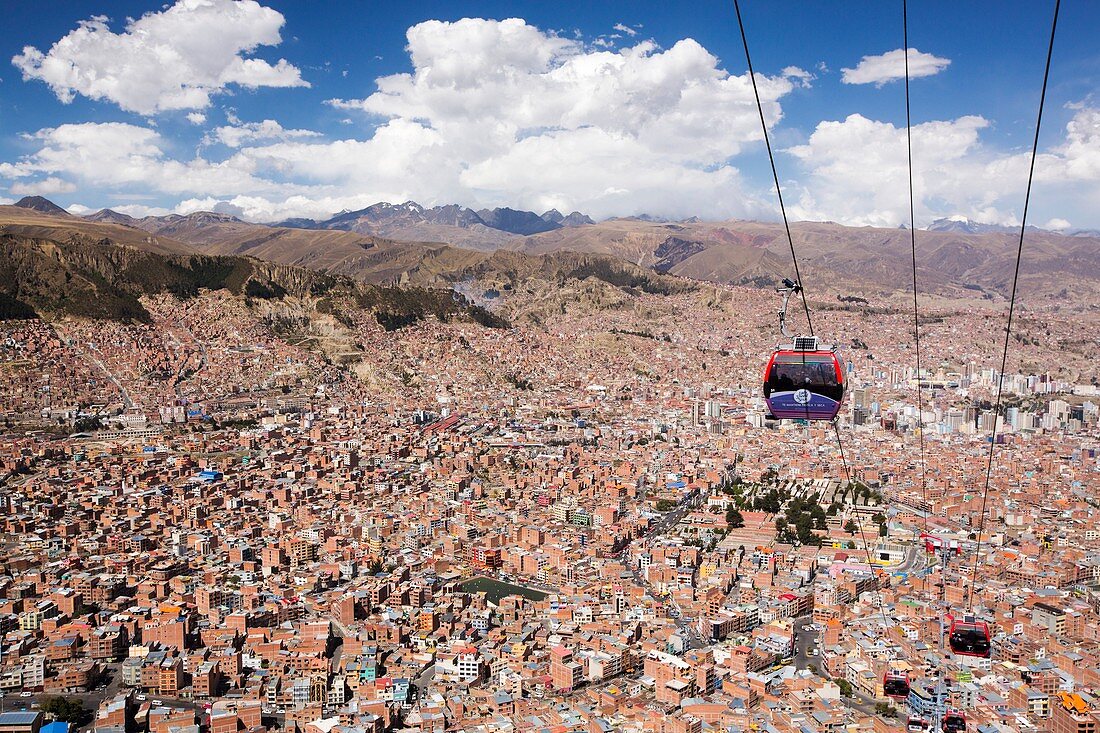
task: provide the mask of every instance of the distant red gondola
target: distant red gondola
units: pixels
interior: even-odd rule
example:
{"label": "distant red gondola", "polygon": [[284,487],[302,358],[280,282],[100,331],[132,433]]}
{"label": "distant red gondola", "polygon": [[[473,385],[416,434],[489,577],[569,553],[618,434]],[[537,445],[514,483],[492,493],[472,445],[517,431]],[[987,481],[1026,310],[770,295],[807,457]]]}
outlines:
{"label": "distant red gondola", "polygon": [[971,617],[967,617],[962,621],[951,618],[951,623],[949,635],[949,644],[953,653],[957,655],[987,658],[991,658],[991,639],[988,624],[976,620]]}
{"label": "distant red gondola", "polygon": [[943,719],[943,730],[947,733],[963,733],[967,727],[965,715],[961,711],[952,709],[947,711]]}
{"label": "distant red gondola", "polygon": [[888,670],[885,675],[883,681],[883,686],[884,694],[888,697],[899,700],[907,699],[910,693],[910,682],[907,674],[902,671]]}

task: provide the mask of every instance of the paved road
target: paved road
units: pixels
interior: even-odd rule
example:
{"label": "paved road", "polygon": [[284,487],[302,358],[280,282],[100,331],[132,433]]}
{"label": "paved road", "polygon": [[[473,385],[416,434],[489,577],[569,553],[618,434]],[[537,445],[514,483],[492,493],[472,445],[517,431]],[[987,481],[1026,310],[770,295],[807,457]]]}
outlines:
{"label": "paved road", "polygon": [[[648,532],[638,539],[647,544],[677,526],[687,514],[699,506],[703,498],[701,493],[696,490],[689,494],[672,510],[664,514]],[[671,608],[671,614],[681,634],[685,639],[687,649],[701,648],[708,645],[692,623],[695,619],[686,618],[674,599],[669,597],[667,601]],[[630,570],[636,584],[646,589],[655,597],[660,596],[652,588],[649,582],[642,574],[638,566],[631,565]]]}
{"label": "paved road", "polygon": [[410,702],[416,703],[425,696],[434,679],[435,664],[431,664],[422,673],[410,681]]}
{"label": "paved road", "polygon": [[843,698],[843,702],[847,707],[856,709],[867,715],[875,715],[875,705],[883,701],[877,701],[872,698],[868,697],[854,690],[852,696]]}
{"label": "paved road", "polygon": [[[794,619],[795,648],[794,661],[797,670],[807,669],[811,665],[821,669],[820,656],[814,655],[810,651],[816,648],[820,650],[821,633],[816,631],[802,631],[803,626],[812,624],[812,617],[808,616]],[[869,697],[853,689],[853,696],[843,697],[841,701],[846,707],[858,710],[867,715],[875,715],[875,706],[883,701]],[[904,706],[900,706],[895,702],[890,702],[895,708],[904,713]]]}
{"label": "paved road", "polygon": [[122,383],[97,356],[93,355],[91,347],[83,350],[73,339],[73,344],[76,350],[97,366],[107,377],[111,381],[115,384],[119,391],[125,407],[128,411],[134,407],[134,403],[130,395]]}
{"label": "paved road", "polygon": [[[121,684],[121,663],[111,663],[108,667],[109,680],[108,684],[84,693],[36,693],[28,697],[23,697],[17,692],[10,692],[0,698],[0,712],[24,710],[37,710],[47,699],[58,697],[81,702],[93,717],[93,723],[78,730],[90,730],[94,725],[94,714],[103,701],[114,697],[118,692],[130,689]],[[151,702],[155,699],[161,701],[168,706],[198,711],[201,715],[204,703],[148,693],[144,702]]]}
{"label": "paved road", "polygon": [[820,657],[812,654],[811,650],[818,648],[820,633],[812,630],[803,632],[802,627],[812,623],[812,616],[805,616],[793,620],[794,624],[794,645],[795,649],[794,660],[796,669],[800,670],[807,669],[810,665],[820,667]]}
{"label": "paved road", "polygon": [[925,556],[923,552],[923,548],[915,544],[907,548],[905,556],[901,564],[887,569],[892,573],[901,572],[909,573],[917,569],[923,569],[925,562]]}

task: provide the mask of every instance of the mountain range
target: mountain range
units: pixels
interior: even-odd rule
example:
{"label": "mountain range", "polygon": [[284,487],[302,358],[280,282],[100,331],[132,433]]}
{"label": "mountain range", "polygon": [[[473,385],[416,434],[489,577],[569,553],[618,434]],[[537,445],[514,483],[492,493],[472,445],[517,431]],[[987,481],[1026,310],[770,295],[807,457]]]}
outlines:
{"label": "mountain range", "polygon": [[[1008,226],[978,222],[965,217],[956,216],[936,219],[925,229],[929,231],[948,232],[974,234],[997,233],[1019,233],[1019,226]],[[1053,230],[1045,229],[1030,225],[1026,228],[1028,232],[1055,234],[1066,236],[1077,236],[1096,237],[1100,236],[1100,230],[1078,229]]]}
{"label": "mountain range", "polygon": [[[510,246],[524,252],[542,254],[564,250],[593,252],[624,259],[664,273],[711,282],[770,285],[794,274],[783,224],[746,221],[657,223],[633,219],[612,219],[593,226],[536,234]],[[885,297],[911,290],[912,266],[909,233],[903,230],[866,227],[847,227],[833,223],[797,222],[790,225],[804,284],[810,293],[824,288]],[[918,233],[918,286],[922,292],[958,297],[1006,297],[1011,289],[1018,233],[992,232],[981,234],[927,231]],[[1028,232],[1021,269],[1020,292],[1026,297],[1053,297],[1069,293],[1080,299],[1100,297],[1100,237],[1066,237],[1047,231]]]}
{"label": "mountain range", "polygon": [[[595,224],[593,220],[580,212],[573,212],[566,216],[553,209],[542,214],[505,208],[474,210],[456,205],[449,205],[426,208],[411,200],[400,204],[381,202],[359,210],[341,212],[326,220],[290,219],[268,225],[277,229],[333,230],[408,241],[439,241],[477,250],[493,250],[510,242],[517,237],[564,228]],[[186,216],[176,215],[136,218],[105,208],[85,218],[137,227],[153,233],[171,236],[176,226],[191,228],[196,225],[245,223],[231,215],[212,212],[200,212]],[[38,209],[42,204],[24,199],[15,205]]]}
{"label": "mountain range", "polygon": [[[554,210],[541,215],[508,209],[474,211],[457,205],[426,208],[412,202],[401,204],[382,203],[320,221],[290,220],[271,225],[245,222],[231,215],[212,212],[136,218],[106,209],[83,219],[54,211],[49,215],[71,227],[111,226],[110,238],[136,247],[186,247],[206,254],[251,256],[279,263],[311,268],[375,283],[392,281],[444,286],[504,264],[502,252],[536,258],[570,253],[599,260],[603,267],[625,271],[638,266],[652,273],[720,283],[770,285],[794,274],[783,225],[749,221],[704,222],[694,219],[672,222],[644,217],[617,218],[596,223],[576,211],[567,217]],[[823,288],[888,296],[903,292],[912,279],[909,233],[902,229],[848,227],[833,223],[799,222],[790,225],[803,278],[810,293]],[[941,222],[918,234],[918,285],[923,292],[959,297],[1005,298],[1011,287],[1018,231],[956,219]],[[1019,290],[1024,297],[1096,298],[1100,293],[1100,238],[1083,233],[1072,236],[1028,228]],[[515,271],[552,269],[560,264],[525,264],[522,256],[505,266]],[[39,216],[53,204],[38,198],[26,205]],[[0,231],[15,223],[0,221]]]}
{"label": "mountain range", "polygon": [[[543,290],[568,292],[575,284],[590,280],[614,291],[672,293],[695,289],[695,284],[611,257],[570,252],[532,255],[506,250],[484,252],[437,243],[401,242],[344,231],[300,229],[247,223],[228,215],[210,212],[135,219],[113,212],[100,212],[85,219],[32,203],[36,206],[0,206],[0,319],[50,313],[140,321],[148,317],[138,299],[141,295],[167,291],[187,296],[201,288],[229,290],[238,295],[263,299],[294,295],[313,299],[336,285],[347,291],[356,280],[388,314],[386,323],[405,323],[441,309],[452,296],[460,304],[483,299],[486,291],[507,291],[539,281]],[[493,321],[492,315],[471,305],[470,316],[481,322]],[[391,294],[412,289],[412,300]]]}
{"label": "mountain range", "polygon": [[425,208],[412,200],[398,205],[381,202],[361,210],[340,212],[328,220],[318,221],[303,219],[293,220],[299,228],[336,229],[366,233],[373,228],[412,226],[420,224],[439,225],[469,228],[481,226],[512,234],[527,235],[567,227],[594,224],[593,220],[585,215],[575,211],[565,217],[554,208],[539,216],[533,212],[508,208],[482,209],[476,212],[468,208],[455,205],[448,205]]}
{"label": "mountain range", "polygon": [[[419,240],[436,238],[477,249],[494,249],[515,235],[523,236],[562,228],[594,224],[593,220],[577,211],[565,216],[553,208],[540,216],[533,212],[504,208],[474,210],[456,205],[448,205],[426,208],[411,200],[400,204],[381,202],[360,210],[341,212],[326,220],[320,221],[301,219],[280,222],[279,225],[311,229],[333,229],[382,236]],[[470,230],[470,236],[464,236],[456,230]]]}

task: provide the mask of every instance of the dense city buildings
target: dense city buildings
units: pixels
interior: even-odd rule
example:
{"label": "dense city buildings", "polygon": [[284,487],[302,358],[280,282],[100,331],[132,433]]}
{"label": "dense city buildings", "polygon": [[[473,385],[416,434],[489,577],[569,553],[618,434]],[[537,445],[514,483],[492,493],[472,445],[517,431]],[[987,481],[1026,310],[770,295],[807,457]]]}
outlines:
{"label": "dense city buildings", "polygon": [[262,0],[132,0],[110,3],[4,3],[0,90],[0,733],[1100,733],[1100,54],[1100,2],[866,3],[855,13],[836,3],[269,3]]}
{"label": "dense city buildings", "polygon": [[[0,730],[31,733],[43,722],[30,704],[58,694],[86,702],[97,733],[448,731],[902,731],[953,711],[983,733],[1094,731],[1100,716],[1099,398],[1091,353],[1066,348],[1095,334],[1091,316],[1035,307],[1023,321],[1004,382],[1007,410],[995,418],[997,310],[945,305],[922,330],[927,370],[914,372],[909,316],[886,309],[870,322],[859,304],[820,310],[817,327],[842,345],[850,390],[837,428],[767,420],[758,381],[775,334],[765,290],[716,287],[707,294],[649,295],[563,306],[552,321],[518,319],[506,330],[431,318],[388,332],[366,311],[345,311],[357,355],[350,364],[285,329],[274,315],[224,293],[145,298],[149,324],[73,319],[0,323],[0,403],[4,417],[0,685],[7,703],[28,711],[0,716]],[[945,641],[952,619],[972,615],[989,624],[991,657],[957,655]],[[905,699],[886,697],[884,678],[893,671],[909,682]],[[983,485],[995,427],[988,495]]]}

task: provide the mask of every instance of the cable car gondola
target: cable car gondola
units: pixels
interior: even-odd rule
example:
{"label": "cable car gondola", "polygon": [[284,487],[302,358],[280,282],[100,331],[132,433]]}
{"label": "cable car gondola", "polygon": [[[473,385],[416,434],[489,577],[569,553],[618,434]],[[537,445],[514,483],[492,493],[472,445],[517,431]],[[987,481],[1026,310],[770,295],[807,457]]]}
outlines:
{"label": "cable car gondola", "polygon": [[966,720],[965,716],[960,710],[950,709],[945,714],[943,720],[943,730],[947,733],[963,733],[966,729]]}
{"label": "cable car gondola", "polygon": [[779,312],[781,331],[784,337],[793,339],[790,343],[778,345],[771,355],[764,373],[763,393],[772,419],[833,420],[839,412],[845,391],[844,364],[837,351],[836,346],[822,347],[816,337],[791,336],[786,330],[786,311],[790,295],[801,291],[801,286],[785,278],[782,286],[776,289],[784,295],[782,308]]}
{"label": "cable car gondola", "polygon": [[966,617],[961,621],[952,618],[949,635],[949,644],[953,653],[957,655],[978,657],[987,659],[991,657],[991,647],[989,627],[985,622],[975,620],[973,617]]}
{"label": "cable car gondola", "polygon": [[904,671],[888,670],[885,675],[883,681],[883,686],[884,694],[888,697],[899,700],[907,699],[910,693],[910,682],[908,676]]}
{"label": "cable car gondola", "polygon": [[913,733],[924,733],[930,729],[930,725],[928,721],[922,718],[916,717],[909,717],[907,721],[907,730]]}

